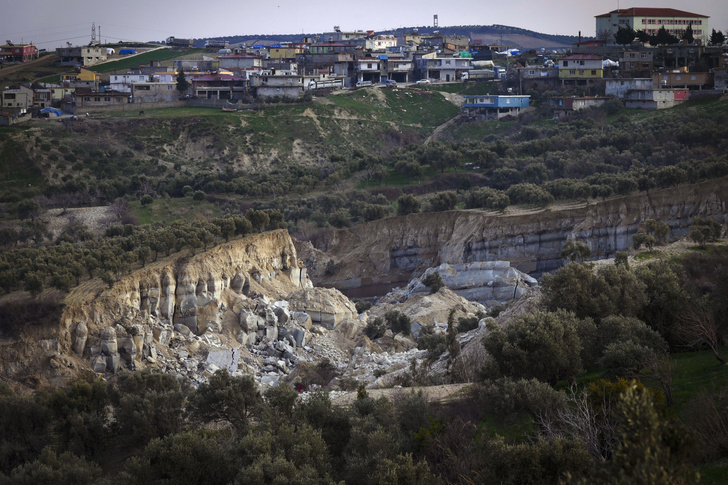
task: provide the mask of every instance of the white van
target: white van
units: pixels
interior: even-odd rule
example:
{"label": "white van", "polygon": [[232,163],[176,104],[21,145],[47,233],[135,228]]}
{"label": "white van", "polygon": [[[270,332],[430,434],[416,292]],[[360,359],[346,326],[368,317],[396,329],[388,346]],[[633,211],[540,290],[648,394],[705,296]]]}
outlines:
{"label": "white van", "polygon": [[360,87],[371,86],[373,82],[369,81],[360,81],[356,83],[356,87]]}

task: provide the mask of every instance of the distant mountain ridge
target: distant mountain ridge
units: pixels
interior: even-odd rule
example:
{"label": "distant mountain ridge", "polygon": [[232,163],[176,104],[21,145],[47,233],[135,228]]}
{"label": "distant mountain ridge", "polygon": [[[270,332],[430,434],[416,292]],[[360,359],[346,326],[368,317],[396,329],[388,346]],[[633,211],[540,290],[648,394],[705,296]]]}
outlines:
{"label": "distant mountain ridge", "polygon": [[[483,44],[493,44],[514,45],[523,49],[554,48],[569,48],[574,43],[578,41],[578,36],[544,34],[521,28],[495,24],[497,25],[471,25],[436,27],[428,26],[408,27],[392,30],[375,31],[379,34],[401,34],[416,29],[422,34],[431,34],[436,31],[446,35],[456,35],[467,36],[474,40],[481,40]],[[290,42],[298,42],[305,36],[323,35],[320,33],[313,34],[274,34],[268,35],[262,34],[229,36],[195,39],[194,47],[204,47],[205,40],[228,40],[231,44],[244,43],[251,44],[259,41]]]}

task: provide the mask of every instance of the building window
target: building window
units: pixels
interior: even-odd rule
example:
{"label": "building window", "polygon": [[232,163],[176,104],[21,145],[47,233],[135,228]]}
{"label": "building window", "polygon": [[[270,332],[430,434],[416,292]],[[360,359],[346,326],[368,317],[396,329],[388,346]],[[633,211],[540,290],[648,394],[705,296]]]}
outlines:
{"label": "building window", "polygon": [[111,98],[109,97],[104,97],[104,101],[106,102],[110,102],[111,100]]}
{"label": "building window", "polygon": [[563,65],[564,67],[568,67],[569,63],[568,65],[568,61],[564,60],[566,61],[563,61]]}
{"label": "building window", "polygon": [[95,97],[94,100],[96,102],[100,102],[100,97]]}
{"label": "building window", "polygon": [[569,74],[574,75],[576,74],[576,71],[574,70],[569,70]]}
{"label": "building window", "polygon": [[591,73],[594,77],[595,76],[597,75],[597,71],[596,70],[592,70]]}

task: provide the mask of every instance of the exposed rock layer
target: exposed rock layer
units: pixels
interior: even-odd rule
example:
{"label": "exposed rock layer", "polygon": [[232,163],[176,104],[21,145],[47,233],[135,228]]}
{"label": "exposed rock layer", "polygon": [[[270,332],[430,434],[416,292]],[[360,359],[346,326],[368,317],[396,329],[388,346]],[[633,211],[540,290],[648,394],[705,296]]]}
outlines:
{"label": "exposed rock layer", "polygon": [[[350,297],[365,297],[385,294],[391,287],[405,285],[412,274],[443,263],[458,264],[485,261],[506,260],[520,270],[537,277],[562,265],[560,249],[568,237],[588,243],[594,259],[608,257],[631,246],[631,238],[641,223],[650,218],[664,221],[671,227],[673,236],[686,235],[692,217],[711,217],[722,223],[726,223],[726,202],[728,198],[728,178],[723,178],[706,182],[620,197],[567,209],[510,215],[496,215],[478,210],[412,214],[402,217],[392,217],[350,228],[330,231],[318,236],[312,241],[313,247],[335,261],[335,271],[327,273],[312,268],[316,284],[336,287]],[[309,250],[302,258],[309,263],[316,256]],[[297,247],[305,251],[304,244]]]}

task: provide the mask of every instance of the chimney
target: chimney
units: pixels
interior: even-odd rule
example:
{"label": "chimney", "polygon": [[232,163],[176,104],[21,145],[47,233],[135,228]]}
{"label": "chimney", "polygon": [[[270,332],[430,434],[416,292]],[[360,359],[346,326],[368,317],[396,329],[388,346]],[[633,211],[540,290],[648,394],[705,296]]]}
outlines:
{"label": "chimney", "polygon": [[582,35],[581,31],[579,31],[578,36],[578,44],[579,46],[582,42]]}

